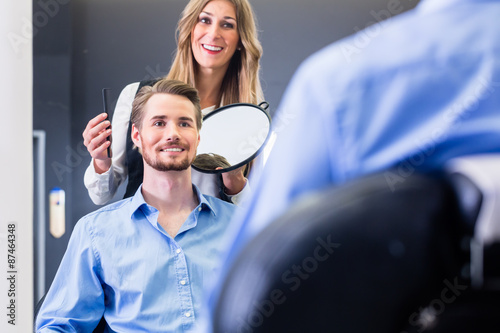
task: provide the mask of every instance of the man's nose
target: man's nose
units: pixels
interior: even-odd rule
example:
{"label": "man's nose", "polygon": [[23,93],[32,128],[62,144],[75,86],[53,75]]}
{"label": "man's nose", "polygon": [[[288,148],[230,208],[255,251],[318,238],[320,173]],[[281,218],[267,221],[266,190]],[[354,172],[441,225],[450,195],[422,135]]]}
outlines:
{"label": "man's nose", "polygon": [[170,123],[166,125],[165,138],[167,141],[176,141],[180,139],[180,136],[179,129],[177,125],[172,123]]}

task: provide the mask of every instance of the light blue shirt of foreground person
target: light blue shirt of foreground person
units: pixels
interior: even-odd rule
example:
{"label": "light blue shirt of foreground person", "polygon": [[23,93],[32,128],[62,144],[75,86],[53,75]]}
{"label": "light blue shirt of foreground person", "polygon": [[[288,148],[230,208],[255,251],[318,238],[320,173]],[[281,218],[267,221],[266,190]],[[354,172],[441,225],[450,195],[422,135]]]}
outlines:
{"label": "light blue shirt of foreground person", "polygon": [[[374,24],[313,54],[298,69],[284,95],[273,122],[277,140],[260,178],[251,180],[255,190],[246,209],[238,213],[231,225],[229,255],[224,272],[230,267],[231,261],[246,243],[272,221],[287,210],[300,197],[336,184],[341,184],[355,178],[392,167],[396,171],[385,173],[388,187],[395,187],[416,171],[440,168],[451,158],[470,154],[500,152],[500,23],[500,0],[423,0],[414,9]],[[389,1],[391,12],[403,11],[404,1]],[[221,288],[220,283],[211,297],[212,307]],[[378,11],[374,17],[387,17],[390,10],[384,10],[385,15]]]}
{"label": "light blue shirt of foreground person", "polygon": [[157,223],[158,210],[145,202],[140,187],[135,196],[107,206],[85,216],[76,224],[67,249],[51,287],[37,317],[37,332],[91,332],[103,315],[112,332],[186,332],[193,329],[201,308],[204,285],[213,276],[220,264],[221,240],[236,206],[210,196],[202,195],[193,184],[200,204],[189,215],[174,239]]}

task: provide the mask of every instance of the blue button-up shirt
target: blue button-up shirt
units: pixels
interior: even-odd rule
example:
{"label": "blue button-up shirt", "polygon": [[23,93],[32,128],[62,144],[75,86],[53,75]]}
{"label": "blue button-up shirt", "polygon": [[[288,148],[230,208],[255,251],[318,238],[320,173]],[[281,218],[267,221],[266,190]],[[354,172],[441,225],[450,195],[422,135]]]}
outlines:
{"label": "blue button-up shirt", "polygon": [[[386,173],[388,187],[395,187],[416,171],[440,168],[451,158],[471,154],[500,152],[500,8],[500,0],[423,0],[415,9],[376,23],[315,53],[301,65],[293,77],[273,120],[273,129],[277,135],[277,140],[260,179],[251,178],[254,193],[246,208],[237,215],[232,224],[226,271],[243,246],[302,196],[365,175],[394,167],[395,171]],[[392,1],[385,15],[372,15],[387,18],[390,9],[395,13],[403,11],[404,1]],[[212,307],[217,298],[220,283],[212,297]]]}
{"label": "blue button-up shirt", "polygon": [[174,239],[158,223],[158,210],[145,202],[140,187],[134,197],[114,203],[85,216],[76,224],[63,259],[37,318],[36,325],[38,332],[60,331],[69,332],[91,332],[103,315],[112,332],[184,332],[192,330],[202,304],[203,292],[207,281],[214,276],[220,262],[221,240],[236,206],[210,196],[202,195],[193,184],[200,203],[183,224]]}

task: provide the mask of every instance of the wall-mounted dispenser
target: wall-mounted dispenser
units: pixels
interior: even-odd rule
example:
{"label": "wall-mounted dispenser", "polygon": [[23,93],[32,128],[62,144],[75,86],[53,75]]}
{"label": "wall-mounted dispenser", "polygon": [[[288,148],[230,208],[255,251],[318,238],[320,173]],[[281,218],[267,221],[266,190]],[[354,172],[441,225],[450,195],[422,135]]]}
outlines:
{"label": "wall-mounted dispenser", "polygon": [[50,211],[50,224],[49,229],[52,236],[56,238],[60,238],[65,232],[65,191],[57,187],[56,187],[51,190],[49,195]]}

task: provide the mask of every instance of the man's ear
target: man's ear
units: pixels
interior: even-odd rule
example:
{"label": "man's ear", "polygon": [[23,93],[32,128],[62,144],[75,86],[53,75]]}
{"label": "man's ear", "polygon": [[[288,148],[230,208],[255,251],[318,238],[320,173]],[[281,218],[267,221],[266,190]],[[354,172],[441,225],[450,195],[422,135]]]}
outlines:
{"label": "man's ear", "polygon": [[198,137],[196,147],[196,149],[199,145],[201,137],[200,138],[200,134],[198,131]]}
{"label": "man's ear", "polygon": [[141,140],[139,129],[134,125],[136,124],[132,124],[131,136],[132,142],[133,140],[134,145],[140,149],[142,149],[142,145]]}

